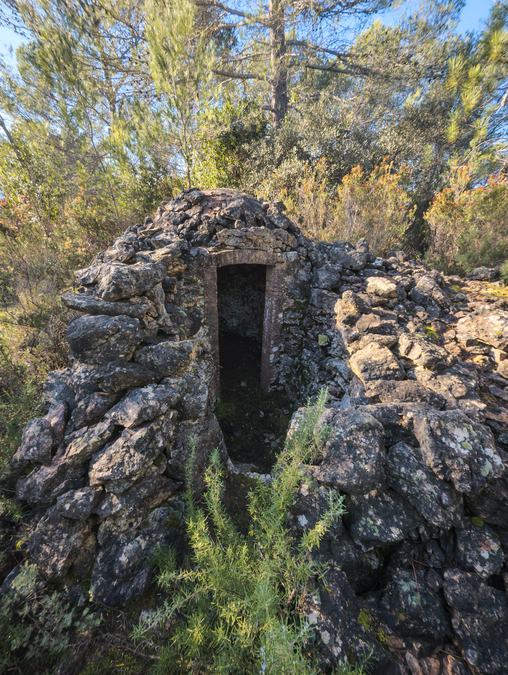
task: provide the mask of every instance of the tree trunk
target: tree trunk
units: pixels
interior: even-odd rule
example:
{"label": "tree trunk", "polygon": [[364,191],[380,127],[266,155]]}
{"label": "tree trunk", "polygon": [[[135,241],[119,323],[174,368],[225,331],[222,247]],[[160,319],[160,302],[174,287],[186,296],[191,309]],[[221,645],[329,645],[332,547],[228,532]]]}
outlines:
{"label": "tree trunk", "polygon": [[287,113],[288,107],[288,72],[286,58],[285,25],[284,4],[284,0],[270,0],[269,8],[271,40],[270,39],[271,55],[271,106],[275,128],[280,127]]}

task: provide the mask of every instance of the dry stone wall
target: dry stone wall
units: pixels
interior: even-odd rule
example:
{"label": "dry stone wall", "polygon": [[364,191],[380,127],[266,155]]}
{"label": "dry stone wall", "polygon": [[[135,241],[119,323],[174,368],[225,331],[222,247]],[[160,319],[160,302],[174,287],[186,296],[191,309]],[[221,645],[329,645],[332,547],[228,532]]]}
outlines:
{"label": "dry stone wall", "polygon": [[321,588],[309,603],[309,617],[317,629],[319,650],[329,667],[346,658],[353,645],[356,653],[373,654],[381,672],[440,673],[504,673],[508,662],[508,604],[507,600],[508,504],[506,461],[508,418],[507,400],[508,316],[506,300],[483,294],[476,284],[457,279],[448,279],[400,256],[381,261],[357,249],[353,262],[341,263],[343,244],[319,246],[314,262],[313,343],[321,352],[314,378],[328,386],[332,398],[322,420],[331,430],[317,463],[309,467],[294,511],[295,527],[303,531],[312,525],[326,506],[325,493],[331,487],[345,493],[347,513],[321,548],[320,557],[333,566]]}
{"label": "dry stone wall", "polygon": [[297,532],[312,526],[326,506],[330,488],[345,494],[347,513],[334,527],[318,553],[330,569],[308,600],[307,619],[313,627],[324,670],[335,667],[349,656],[370,654],[376,672],[423,673],[504,673],[508,659],[507,555],[508,551],[508,481],[505,458],[508,447],[508,313],[505,300],[483,296],[477,282],[447,279],[402,256],[376,260],[364,244],[320,243],[305,239],[278,206],[263,204],[234,191],[189,191],[159,209],[154,219],[127,231],[87,269],[78,272],[75,292],[64,295],[65,304],[77,312],[68,329],[72,362],[68,369],[52,373],[46,385],[47,414],[29,423],[13,461],[18,499],[30,506],[32,517],[25,553],[47,577],[62,581],[89,578],[92,596],[104,604],[121,605],[144,591],[150,582],[150,556],[156,546],[180,540],[183,509],[181,497],[188,455],[194,447],[199,475],[212,448],[219,447],[228,466],[233,471],[214,412],[216,368],[210,307],[212,270],[223,260],[270,264],[277,281],[268,297],[277,339],[268,343],[271,387],[285,390],[297,406],[326,385],[330,398],[322,421],[330,430],[316,463],[308,466],[291,519]]}

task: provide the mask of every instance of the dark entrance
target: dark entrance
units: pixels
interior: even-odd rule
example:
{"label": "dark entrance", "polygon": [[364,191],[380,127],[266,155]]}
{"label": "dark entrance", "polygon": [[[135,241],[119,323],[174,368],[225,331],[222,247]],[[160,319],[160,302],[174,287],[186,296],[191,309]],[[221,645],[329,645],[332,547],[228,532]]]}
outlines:
{"label": "dark entrance", "polygon": [[217,287],[218,291],[219,345],[220,379],[221,397],[227,396],[238,388],[251,388],[259,385],[260,380],[266,279],[266,267],[262,265],[228,265],[218,269]]}
{"label": "dark entrance", "polygon": [[269,471],[280,446],[281,436],[287,428],[287,415],[281,409],[279,394],[263,391],[261,380],[266,287],[268,266],[255,264],[232,264],[217,268],[217,292],[220,380],[217,413],[230,457],[234,462],[252,464],[256,470]]}

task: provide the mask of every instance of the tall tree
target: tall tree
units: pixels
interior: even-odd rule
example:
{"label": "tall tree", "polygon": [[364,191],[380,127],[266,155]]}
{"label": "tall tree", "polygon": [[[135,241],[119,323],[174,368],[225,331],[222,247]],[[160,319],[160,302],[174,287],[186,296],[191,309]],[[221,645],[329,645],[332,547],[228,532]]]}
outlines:
{"label": "tall tree", "polygon": [[305,76],[306,71],[322,71],[330,73],[356,75],[365,73],[365,68],[351,50],[351,41],[348,37],[359,22],[393,4],[394,0],[271,0],[261,3],[256,0],[227,4],[217,0],[195,0],[198,7],[216,10],[216,24],[211,29],[217,31],[229,31],[234,37],[234,48],[225,53],[214,70],[215,74],[226,80],[255,80],[268,83],[269,101],[266,107],[271,111],[275,127],[280,127],[287,113],[291,98],[291,86]]}

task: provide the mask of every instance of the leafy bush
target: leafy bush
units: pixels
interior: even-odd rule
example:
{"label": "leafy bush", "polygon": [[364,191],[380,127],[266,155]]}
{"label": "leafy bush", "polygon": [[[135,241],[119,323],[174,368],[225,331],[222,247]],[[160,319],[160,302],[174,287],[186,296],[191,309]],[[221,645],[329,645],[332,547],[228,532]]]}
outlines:
{"label": "leafy bush", "polygon": [[356,166],[343,180],[337,191],[338,200],[335,219],[335,227],[341,238],[352,242],[365,237],[375,254],[385,254],[391,249],[402,245],[406,232],[414,217],[416,209],[407,191],[403,186],[403,181],[406,177],[407,169],[403,169],[399,172],[394,171],[393,165],[384,161],[368,175],[360,166]]}
{"label": "leafy bush", "polygon": [[26,368],[13,362],[6,347],[0,341],[0,473],[18,446],[22,428],[30,419],[36,415],[39,409],[40,393],[38,384],[28,373]]}
{"label": "leafy bush", "polygon": [[508,260],[506,260],[501,266],[500,270],[500,274],[501,278],[506,285],[508,285]]}
{"label": "leafy bush", "polygon": [[306,650],[306,642],[310,632],[301,613],[301,607],[315,576],[324,570],[311,556],[332,524],[343,512],[342,498],[330,490],[328,509],[314,527],[298,541],[288,525],[288,512],[294,501],[302,475],[302,463],[310,461],[321,446],[327,430],[319,424],[327,395],[323,392],[315,405],[308,409],[288,440],[276,463],[271,482],[258,482],[248,497],[250,529],[246,536],[238,531],[223,506],[224,477],[217,450],[213,453],[205,478],[204,506],[196,506],[189,489],[187,494],[188,514],[187,527],[191,552],[190,565],[179,570],[172,552],[162,557],[158,583],[170,596],[163,606],[146,616],[133,632],[136,640],[144,640],[164,637],[164,627],[171,626],[169,639],[163,648],[154,672],[249,673],[313,673],[317,670]]}
{"label": "leafy bush", "polygon": [[[403,245],[405,235],[414,217],[416,208],[403,184],[409,175],[406,167],[396,172],[392,164],[384,161],[369,173],[359,166],[355,166],[343,179],[336,189],[329,183],[329,169],[323,160],[313,164],[295,162],[282,164],[267,183],[272,185],[272,196],[282,200],[287,205],[289,216],[298,221],[306,234],[312,237],[329,241],[340,239],[353,242],[365,237],[374,253],[384,254],[389,250]],[[270,195],[265,187],[266,197]]]}
{"label": "leafy bush", "polygon": [[89,636],[92,629],[100,623],[100,619],[87,608],[79,609],[66,598],[62,591],[49,591],[39,579],[34,565],[24,564],[8,590],[4,593],[0,601],[0,628],[3,638],[0,645],[0,672],[47,673],[55,672],[54,667],[68,650]]}
{"label": "leafy bush", "polygon": [[323,240],[337,239],[341,236],[335,231],[335,213],[336,201],[329,181],[327,164],[323,159],[313,164],[299,161],[295,156],[283,162],[266,178],[262,187],[262,196],[281,201],[285,204],[289,217],[298,222],[305,234],[311,237]]}
{"label": "leafy bush", "polygon": [[452,177],[450,185],[437,194],[425,217],[430,227],[431,237],[431,244],[428,255],[431,262],[450,272],[467,272],[478,266],[498,264],[505,259],[508,248],[508,180],[499,176],[492,176],[485,185],[471,187],[471,169],[467,165],[457,170]]}

